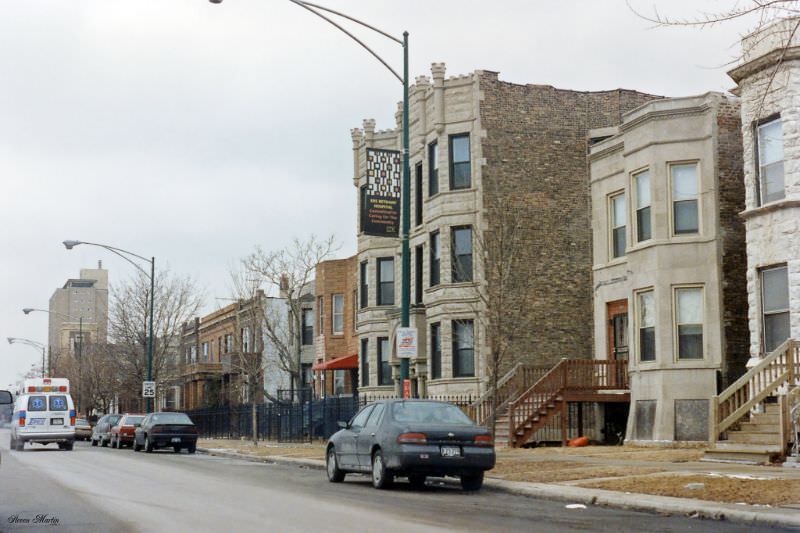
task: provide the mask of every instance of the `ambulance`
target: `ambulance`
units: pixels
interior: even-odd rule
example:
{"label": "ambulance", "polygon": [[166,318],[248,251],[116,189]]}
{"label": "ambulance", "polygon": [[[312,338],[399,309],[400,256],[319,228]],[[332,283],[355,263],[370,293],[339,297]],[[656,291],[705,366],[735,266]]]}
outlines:
{"label": "ambulance", "polygon": [[13,408],[11,427],[11,449],[18,451],[23,451],[25,443],[35,443],[44,444],[57,443],[61,450],[72,450],[74,445],[76,412],[70,393],[69,379],[63,378],[37,378],[24,380]]}

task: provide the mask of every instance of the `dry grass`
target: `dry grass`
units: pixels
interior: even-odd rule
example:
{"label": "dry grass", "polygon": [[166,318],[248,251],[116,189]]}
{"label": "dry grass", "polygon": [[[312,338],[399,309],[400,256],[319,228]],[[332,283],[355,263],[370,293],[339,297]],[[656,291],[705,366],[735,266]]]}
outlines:
{"label": "dry grass", "polygon": [[506,480],[543,483],[551,483],[589,479],[652,474],[663,471],[657,468],[608,466],[602,465],[591,465],[566,461],[522,461],[510,459],[498,458],[496,466],[488,475]]}
{"label": "dry grass", "polygon": [[663,448],[628,446],[588,446],[579,448],[559,447],[546,447],[523,449],[498,449],[498,458],[542,460],[548,457],[553,458],[568,458],[572,457],[595,458],[606,460],[620,460],[666,462],[680,462],[697,461],[701,459],[705,448],[693,447],[677,447]]}
{"label": "dry grass", "polygon": [[[774,506],[800,503],[800,479],[743,479],[729,476],[702,474],[692,475],[664,475],[583,483],[579,486],[616,491],[697,499],[729,503],[742,503]],[[704,489],[686,489],[688,483],[704,483]]]}
{"label": "dry grass", "polygon": [[325,454],[324,449],[324,445],[319,443],[309,444],[290,444],[267,442],[260,442],[258,446],[254,446],[251,441],[244,441],[228,439],[202,439],[198,441],[198,447],[210,449],[223,449],[260,457],[271,457],[269,456],[315,459],[324,460]]}

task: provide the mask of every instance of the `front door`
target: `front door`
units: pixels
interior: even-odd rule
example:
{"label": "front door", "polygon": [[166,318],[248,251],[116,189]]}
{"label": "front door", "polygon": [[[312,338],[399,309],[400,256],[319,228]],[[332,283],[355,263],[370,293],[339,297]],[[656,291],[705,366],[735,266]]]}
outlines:
{"label": "front door", "polygon": [[628,346],[628,304],[627,300],[619,300],[607,304],[608,327],[608,360],[627,360],[629,351]]}

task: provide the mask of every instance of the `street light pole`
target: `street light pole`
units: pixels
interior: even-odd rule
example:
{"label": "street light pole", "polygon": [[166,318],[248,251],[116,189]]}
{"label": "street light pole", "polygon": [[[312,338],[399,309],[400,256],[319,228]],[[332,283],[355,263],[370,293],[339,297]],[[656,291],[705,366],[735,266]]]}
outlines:
{"label": "street light pole", "polygon": [[[402,125],[403,157],[403,175],[401,209],[402,213],[401,230],[401,327],[410,327],[410,254],[409,241],[410,219],[410,179],[409,146],[409,47],[408,31],[404,32],[402,40],[392,35],[344,13],[312,3],[301,0],[288,0],[322,18],[350,37],[364,48],[386,67],[403,85],[403,121]],[[384,36],[403,46],[403,73],[402,77],[381,57],[363,42],[347,30],[317,10],[324,11],[345,18]],[[400,363],[401,390],[405,390],[404,384],[409,377],[409,362],[408,358],[401,358]],[[223,0],[208,0],[214,4],[220,4]]]}
{"label": "street light pole", "polygon": [[8,337],[7,340],[9,344],[19,343],[27,345],[32,347],[38,350],[41,349],[42,355],[42,378],[46,378],[46,345],[29,339],[24,338]]}
{"label": "street light pole", "polygon": [[[149,332],[147,356],[147,381],[152,381],[152,367],[154,340],[154,329],[153,325],[154,307],[154,301],[155,257],[147,258],[132,252],[119,248],[108,245],[75,240],[65,240],[63,243],[66,249],[70,250],[74,247],[82,244],[100,247],[105,249],[117,255],[131,264],[150,279],[149,318]],[[150,273],[144,270],[141,266],[130,259],[130,256],[150,264]],[[152,412],[152,398],[148,397],[146,401],[146,413]]]}

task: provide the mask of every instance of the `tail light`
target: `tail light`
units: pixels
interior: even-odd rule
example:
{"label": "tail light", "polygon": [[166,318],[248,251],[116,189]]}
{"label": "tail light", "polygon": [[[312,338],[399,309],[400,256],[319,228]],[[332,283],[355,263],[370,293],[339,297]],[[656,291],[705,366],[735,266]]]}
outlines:
{"label": "tail light", "polygon": [[25,427],[26,411],[20,411],[19,416],[19,426],[21,427]]}
{"label": "tail light", "polygon": [[73,426],[75,425],[76,417],[76,411],[74,410],[70,410],[69,414],[70,416],[70,425]]}
{"label": "tail light", "polygon": [[474,442],[476,446],[493,446],[493,439],[491,435],[479,435],[475,437]]}
{"label": "tail light", "polygon": [[401,433],[397,438],[397,443],[402,444],[427,444],[427,436],[423,433]]}

